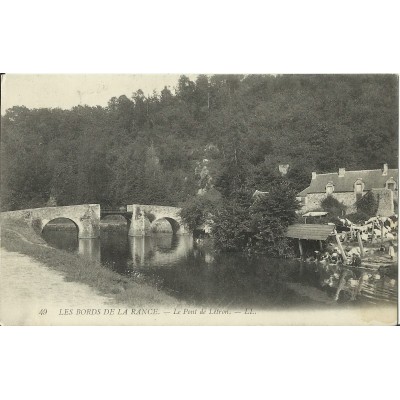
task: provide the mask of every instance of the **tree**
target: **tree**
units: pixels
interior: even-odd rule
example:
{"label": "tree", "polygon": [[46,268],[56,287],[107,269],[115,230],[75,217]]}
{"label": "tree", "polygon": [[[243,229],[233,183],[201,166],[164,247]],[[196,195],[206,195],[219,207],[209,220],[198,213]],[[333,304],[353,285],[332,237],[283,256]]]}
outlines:
{"label": "tree", "polygon": [[205,225],[207,223],[211,221],[216,210],[217,206],[211,199],[206,196],[196,196],[189,199],[182,205],[182,209],[180,213],[181,218],[189,228],[193,232]]}
{"label": "tree", "polygon": [[329,195],[321,201],[321,206],[323,210],[329,213],[329,217],[341,217],[346,214],[345,213],[347,207],[341,202],[337,200],[337,199],[330,195]]}
{"label": "tree", "polygon": [[178,97],[188,104],[192,103],[194,101],[195,97],[195,83],[188,78],[187,76],[183,75],[181,75],[178,81],[177,94]]}
{"label": "tree", "polygon": [[290,183],[284,179],[277,179],[268,193],[262,196],[258,196],[251,207],[250,212],[254,234],[251,245],[251,249],[256,252],[266,253],[272,256],[283,256],[291,253],[289,243],[286,237],[286,231],[289,225],[297,219],[296,212],[300,207],[296,199],[296,192]]}
{"label": "tree", "polygon": [[163,90],[161,92],[161,96],[160,98],[161,102],[165,104],[169,102],[173,99],[173,96],[169,88],[168,89],[166,85]]}
{"label": "tree", "polygon": [[244,191],[236,191],[235,196],[230,199],[224,199],[222,206],[215,213],[213,219],[214,223],[212,227],[212,234],[214,239],[214,243],[217,249],[225,251],[244,251],[248,246],[253,234],[250,214],[251,198],[251,193]]}
{"label": "tree", "polygon": [[137,117],[134,115],[135,109],[135,105],[133,101],[129,99],[124,95],[117,98],[113,97],[108,103],[108,110],[112,119],[114,128],[123,129],[128,132],[131,132],[133,125],[134,118]]}
{"label": "tree", "polygon": [[368,192],[363,196],[357,200],[356,205],[358,214],[359,213],[363,213],[367,218],[367,219],[377,214],[379,204],[376,198],[372,193],[373,192]]}

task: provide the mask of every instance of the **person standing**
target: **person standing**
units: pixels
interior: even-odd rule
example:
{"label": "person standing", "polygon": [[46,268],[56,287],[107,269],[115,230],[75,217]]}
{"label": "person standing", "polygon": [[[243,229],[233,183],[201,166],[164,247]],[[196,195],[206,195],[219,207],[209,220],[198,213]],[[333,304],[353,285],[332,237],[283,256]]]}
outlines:
{"label": "person standing", "polygon": [[390,257],[392,261],[393,260],[395,259],[395,252],[393,244],[393,242],[391,242],[390,241],[388,250],[389,256]]}

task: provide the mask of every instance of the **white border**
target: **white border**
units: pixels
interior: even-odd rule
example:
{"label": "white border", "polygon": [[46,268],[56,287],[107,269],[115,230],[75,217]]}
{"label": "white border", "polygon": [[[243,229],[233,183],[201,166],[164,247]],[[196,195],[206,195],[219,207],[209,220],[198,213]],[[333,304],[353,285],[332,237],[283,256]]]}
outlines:
{"label": "white border", "polygon": [[[398,29],[399,5],[394,1],[337,1],[221,2],[204,0],[193,4],[186,1],[148,2],[118,1],[111,2],[51,1],[22,2],[14,0],[2,5],[0,69],[6,72],[23,73],[80,73],[85,72],[174,73],[224,73],[229,72],[268,73],[356,73],[367,72],[396,73],[400,72]],[[141,399],[162,397],[181,398],[283,398],[332,399],[357,397],[364,399],[389,397],[397,391],[398,328],[161,328],[0,328],[2,394],[7,399],[34,398],[49,399],[137,397]]]}

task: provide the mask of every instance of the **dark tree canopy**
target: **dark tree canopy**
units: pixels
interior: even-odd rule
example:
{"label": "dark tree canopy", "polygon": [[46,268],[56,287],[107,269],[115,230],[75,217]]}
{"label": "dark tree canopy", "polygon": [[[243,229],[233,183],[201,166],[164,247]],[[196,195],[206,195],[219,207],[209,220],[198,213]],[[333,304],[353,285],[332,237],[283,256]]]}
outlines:
{"label": "dark tree canopy", "polygon": [[297,191],[308,185],[311,171],[330,172],[342,167],[349,169],[374,169],[386,162],[391,166],[397,165],[398,143],[398,78],[392,75],[199,75],[195,82],[182,75],[174,92],[167,88],[148,97],[139,89],[130,96],[112,97],[106,107],[75,106],[72,110],[9,108],[1,119],[1,205],[3,210],[45,206],[51,199],[60,205],[94,202],[110,206],[135,203],[178,205],[194,196],[201,186],[197,171],[202,162],[210,175],[206,178],[227,200],[240,191],[268,190],[276,176],[278,163],[290,163],[288,179]]}

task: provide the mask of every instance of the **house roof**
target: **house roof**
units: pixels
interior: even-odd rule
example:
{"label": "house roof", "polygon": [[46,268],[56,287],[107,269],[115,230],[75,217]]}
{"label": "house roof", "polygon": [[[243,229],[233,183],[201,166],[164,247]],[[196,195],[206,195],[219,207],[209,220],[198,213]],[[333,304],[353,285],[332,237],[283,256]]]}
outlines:
{"label": "house roof", "polygon": [[316,224],[293,224],[288,227],[287,231],[286,236],[292,238],[314,240],[326,240],[330,235],[334,233],[335,227],[334,225]]}
{"label": "house roof", "polygon": [[317,174],[315,179],[311,180],[310,186],[298,194],[299,197],[305,196],[309,193],[325,193],[326,189],[326,185],[330,182],[334,185],[334,192],[350,192],[354,191],[354,184],[358,179],[362,179],[364,186],[364,190],[367,191],[376,188],[384,188],[388,179],[393,178],[397,183],[398,179],[398,169],[388,169],[387,175],[382,175],[382,169],[378,169],[375,170],[345,171],[344,177],[339,177],[338,173]]}

